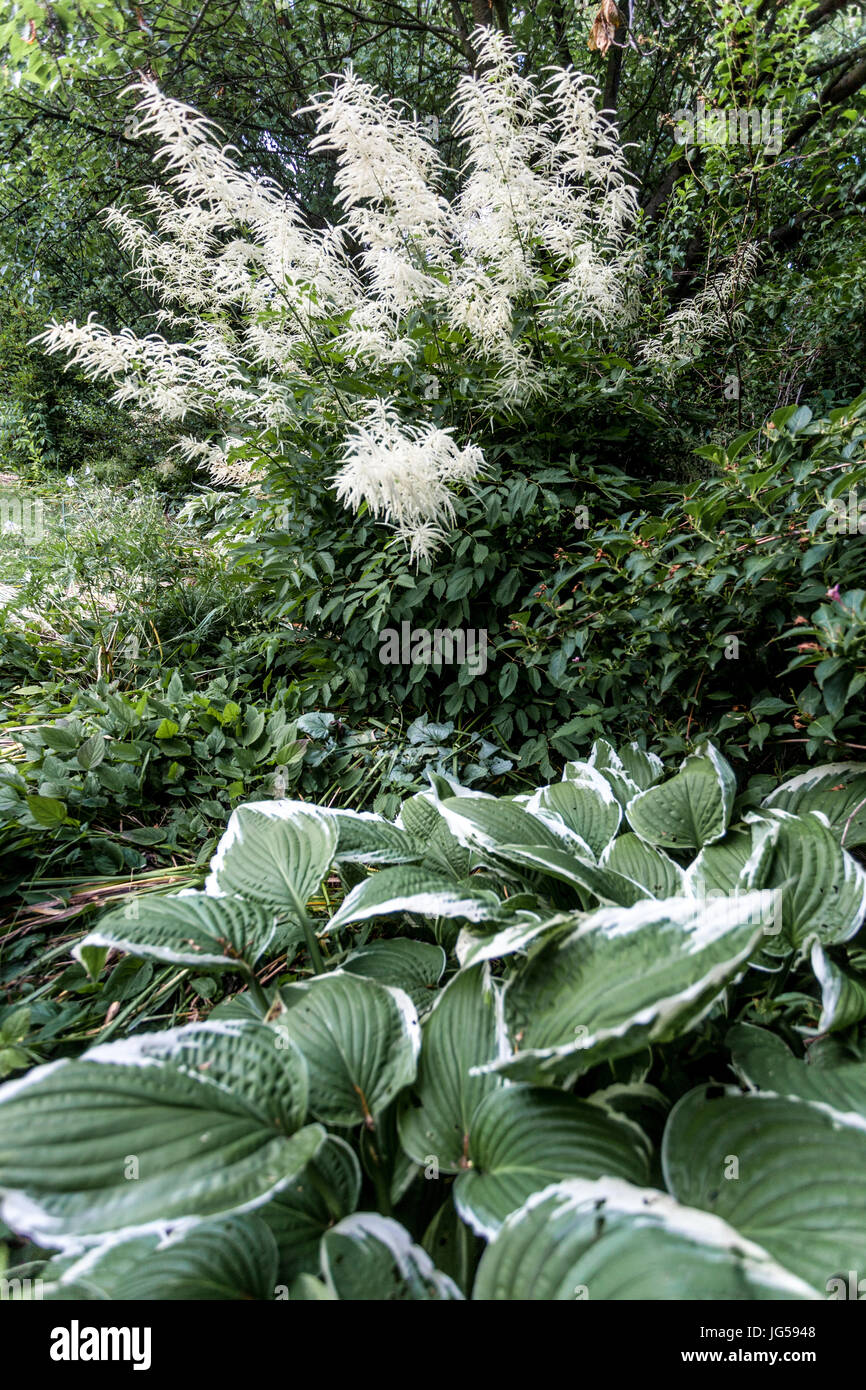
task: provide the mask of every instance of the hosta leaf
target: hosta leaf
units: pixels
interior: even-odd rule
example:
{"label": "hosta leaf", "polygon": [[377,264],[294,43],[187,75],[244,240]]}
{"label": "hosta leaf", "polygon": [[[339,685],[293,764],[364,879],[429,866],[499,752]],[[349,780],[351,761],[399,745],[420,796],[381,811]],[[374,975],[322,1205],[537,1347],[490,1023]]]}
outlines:
{"label": "hosta leaf", "polygon": [[827,1105],[843,1113],[851,1112],[866,1121],[866,1063],[849,1063],[827,1068],[814,1066],[796,1058],[781,1038],[765,1029],[743,1024],[731,1029],[727,1040],[732,1052],[732,1067],[745,1086],[752,1089]]}
{"label": "hosta leaf", "polygon": [[339,1125],[370,1124],[408,1083],[414,1081],[420,1041],[420,1027],[415,1009],[405,992],[387,987],[367,978],[337,971],[308,982],[289,985],[280,992],[286,1008],[274,1026],[291,1040],[305,1056],[309,1071],[309,1107],[312,1114],[326,1124]]}
{"label": "hosta leaf", "polygon": [[302,1056],[290,1043],[277,1047],[274,1032],[263,1024],[223,1021],[199,1024],[98,1046],[77,1060],[52,1063],[0,1088],[0,1190],[4,1191],[3,1219],[45,1246],[61,1246],[78,1237],[84,1238],[255,1208],[288,1183],[314,1154],[325,1136],[318,1125],[301,1128],[307,1108],[307,1070]]}
{"label": "hosta leaf", "polygon": [[86,1297],[125,1301],[205,1301],[272,1300],[277,1280],[277,1248],[271,1232],[257,1214],[250,1214],[204,1222],[163,1237],[147,1235],[103,1243],[79,1258],[67,1262],[63,1275],[55,1284],[51,1282],[53,1261],[42,1274],[46,1281],[45,1296],[50,1299],[75,1299]]}
{"label": "hosta leaf", "polygon": [[602,858],[602,866],[640,885],[644,890],[644,894],[657,898],[666,898],[682,895],[684,891],[684,874],[682,869],[663,852],[648,845],[633,833],[627,832],[614,839]]}
{"label": "hosta leaf", "polygon": [[372,942],[353,951],[342,961],[341,970],[378,980],[382,984],[398,987],[408,994],[420,1016],[433,1006],[438,993],[438,984],[446,966],[446,954],[440,946],[408,938],[396,938]]}
{"label": "hosta leaf", "polygon": [[823,944],[846,941],[856,933],[866,913],[866,870],[842,847],[819,814],[809,813],[801,817],[787,812],[770,810],[753,819],[767,818],[777,827],[769,864],[761,873],[763,887],[781,890],[782,930],[778,935],[768,937],[764,948],[778,954],[787,952],[813,936]]}
{"label": "hosta leaf", "polygon": [[439,802],[426,794],[420,793],[403,802],[397,822],[423,844],[425,849],[425,864],[436,871],[458,880],[467,877],[470,871],[470,852],[455,839],[448,827],[439,809]]}
{"label": "hosta leaf", "polygon": [[464,929],[457,940],[456,955],[462,967],[467,968],[484,961],[488,961],[527,951],[531,944],[543,935],[565,930],[574,923],[574,914],[566,914],[553,918],[526,913],[512,924],[505,925],[490,933],[478,933]]}
{"label": "hosta leaf", "polygon": [[465,1296],[469,1295],[477,1263],[483,1248],[483,1243],[459,1216],[450,1193],[426,1229],[421,1244],[440,1271],[451,1278]]}
{"label": "hosta leaf", "polygon": [[843,969],[832,960],[817,942],[811,951],[811,963],[822,992],[822,1010],[817,1026],[820,1034],[844,1029],[866,1017],[866,978]]}
{"label": "hosta leaf", "polygon": [[684,759],[679,773],[667,781],[638,794],[627,806],[626,815],[632,829],[648,843],[669,848],[699,848],[722,838],[729,823],[736,787],[736,779],[730,766],[711,744],[707,744],[705,750]]}
{"label": "hosta leaf", "polygon": [[618,755],[624,771],[641,790],[646,790],[657,782],[664,775],[664,766],[662,760],[654,753],[641,749],[637,743],[632,742],[619,748]]}
{"label": "hosta leaf", "polygon": [[834,1109],[829,1101],[811,1102],[762,1093],[743,1094],[734,1088],[700,1086],[681,1098],[670,1115],[663,1142],[662,1157],[666,1184],[679,1200],[717,1213],[748,1238],[760,1243],[778,1262],[825,1294],[832,1277],[866,1268],[866,1187],[862,1181],[866,1158],[866,1121],[859,1115]]}
{"label": "hosta leaf", "polygon": [[481,1100],[504,1084],[496,1075],[471,1075],[470,1068],[508,1054],[500,1003],[486,965],[460,971],[440,995],[422,1030],[422,1048],[416,1081],[400,1112],[400,1140],[405,1150],[418,1164],[427,1164],[433,1157],[442,1171],[458,1172],[465,1161],[466,1141],[472,1118]]}
{"label": "hosta leaf", "polygon": [[568,848],[568,833],[563,826],[562,833],[551,828],[549,824],[511,801],[474,796],[447,798],[440,803],[441,811],[451,831],[461,844],[485,854],[494,854],[506,845],[546,846],[561,849]]}
{"label": "hosta leaf", "polygon": [[329,1135],[307,1167],[262,1209],[261,1216],[274,1237],[278,1253],[278,1279],[287,1283],[301,1273],[317,1274],[320,1267],[320,1240],[326,1230],[357,1208],[361,1185],[360,1166],[353,1150],[340,1138]]}
{"label": "hosta leaf", "polygon": [[281,800],[249,803],[234,809],[218,846],[206,885],[207,892],[216,895],[238,895],[291,912],[300,919],[305,911],[306,903],[330,868],[336,852],[338,833],[334,816],[329,812],[303,803]]}
{"label": "hosta leaf", "polygon": [[593,769],[587,769],[587,773],[579,778],[573,778],[539,788],[526,804],[527,812],[542,816],[545,812],[559,816],[570,829],[591,849],[593,859],[597,859],[616,833],[622,816],[622,809],[606,779]]}
{"label": "hosta leaf", "polygon": [[819,811],[827,816],[830,826],[840,843],[849,849],[866,842],[866,764],[851,762],[831,764],[814,768],[781,784],[764,801],[762,805],[803,815],[810,811]]}
{"label": "hosta leaf", "polygon": [[578,1073],[606,1058],[628,1055],[651,1042],[664,1042],[684,1032],[702,1018],[725,985],[740,972],[762,935],[762,915],[772,903],[772,895],[756,893],[707,903],[688,899],[651,900],[629,908],[605,908],[593,913],[568,933],[540,946],[520,972],[505,987],[506,1026],[515,1048],[515,1056],[494,1066],[516,1079],[530,1080]]}
{"label": "hosta leaf", "polygon": [[646,894],[640,885],[611,869],[584,862],[566,851],[544,847],[504,846],[502,852],[510,862],[536,871],[594,896],[601,901],[616,905],[631,906],[645,898]]}
{"label": "hosta leaf", "polygon": [[324,1236],[322,1243],[322,1268],[327,1285],[339,1299],[349,1301],[429,1301],[462,1300],[463,1296],[452,1280],[437,1270],[426,1251],[412,1243],[411,1236],[398,1222],[374,1213],[357,1213],[346,1218]]}
{"label": "hosta leaf", "polygon": [[779,826],[768,820],[761,820],[739,827],[731,828],[722,840],[703,848],[685,873],[686,892],[698,897],[708,897],[722,895],[764,887]]}
{"label": "hosta leaf", "polygon": [[522,1205],[529,1196],[556,1181],[572,1177],[597,1178],[606,1174],[642,1183],[647,1177],[647,1154],[627,1125],[611,1117],[602,1108],[549,1088],[510,1086],[489,1095],[471,1121],[468,1149],[469,1166],[457,1177],[453,1196],[459,1214],[481,1235],[489,1239],[510,1213]]}
{"label": "hosta leaf", "polygon": [[407,863],[415,861],[423,856],[423,848],[409,833],[382,817],[372,813],[347,810],[336,810],[329,813],[335,820],[338,832],[338,841],[335,857],[338,862],[359,862],[370,865]]}
{"label": "hosta leaf", "polygon": [[718,1217],[680,1205],[666,1194],[650,1189],[641,1189],[619,1179],[605,1177],[597,1181],[575,1180],[559,1183],[533,1196],[507,1219],[482,1256],[473,1293],[475,1300],[543,1301],[692,1301],[815,1299],[818,1295]]}
{"label": "hosta leaf", "polygon": [[494,893],[472,887],[471,882],[460,884],[432,873],[424,867],[412,865],[400,865],[378,871],[351,890],[326,927],[329,932],[347,924],[400,912],[410,912],[430,917],[456,918],[479,922],[495,917],[501,905],[500,900]]}
{"label": "hosta leaf", "polygon": [[241,898],[215,898],[203,893],[168,895],[143,895],[104,915],[96,928],[75,947],[72,954],[97,978],[109,948],[164,962],[202,967],[238,969],[240,965],[250,967],[269,949],[282,949],[287,936],[272,908]]}

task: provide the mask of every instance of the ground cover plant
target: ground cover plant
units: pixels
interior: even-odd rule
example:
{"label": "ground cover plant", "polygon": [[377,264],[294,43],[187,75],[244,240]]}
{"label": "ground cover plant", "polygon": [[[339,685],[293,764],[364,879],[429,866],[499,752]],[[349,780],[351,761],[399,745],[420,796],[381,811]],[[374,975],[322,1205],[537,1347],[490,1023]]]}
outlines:
{"label": "ground cover plant", "polygon": [[[201,888],[126,899],[77,942],[73,955],[95,983],[129,957],[237,979],[244,986],[191,1025],[139,1033],[28,1072],[20,1009],[1,1021],[22,1074],[0,1089],[0,1178],[8,1227],[33,1242],[25,1269],[53,1299],[165,1297],[395,1299],[749,1298],[807,1300],[836,1295],[863,1256],[866,1228],[862,1191],[864,1075],[858,1025],[866,1013],[866,977],[857,937],[866,907],[866,873],[852,850],[866,842],[866,764],[819,767],[781,784],[737,786],[733,769],[710,743],[672,770],[636,743],[617,749],[602,739],[558,781],[509,798],[480,794],[434,772],[394,819],[289,800],[255,801],[235,809]],[[322,911],[321,890],[335,868],[343,896]],[[288,969],[264,986],[261,973],[280,957]]]}

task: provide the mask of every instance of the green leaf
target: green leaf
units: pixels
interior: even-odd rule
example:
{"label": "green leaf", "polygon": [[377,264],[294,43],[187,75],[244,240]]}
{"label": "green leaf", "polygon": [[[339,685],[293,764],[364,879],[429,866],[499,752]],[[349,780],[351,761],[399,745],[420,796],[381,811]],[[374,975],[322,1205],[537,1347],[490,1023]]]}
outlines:
{"label": "green leaf", "polygon": [[820,986],[822,995],[822,1009],[817,1027],[820,1034],[846,1029],[866,1017],[866,977],[845,970],[834,962],[819,944],[814,943],[811,954],[811,965]]}
{"label": "green leaf", "polygon": [[354,1152],[345,1141],[330,1134],[305,1169],[261,1209],[262,1218],[274,1236],[278,1252],[280,1282],[287,1282],[302,1273],[318,1273],[320,1266],[320,1243],[322,1235],[337,1221],[352,1213],[357,1206],[361,1187],[361,1169]]}
{"label": "green leaf", "polygon": [[416,1163],[427,1164],[434,1158],[442,1172],[459,1172],[466,1160],[466,1145],[473,1116],[484,1097],[503,1085],[503,1079],[492,1074],[472,1075],[471,1068],[508,1054],[498,995],[485,965],[461,971],[442,992],[422,1029],[422,1045],[416,1082],[401,1108],[399,1121],[401,1145]]}
{"label": "green leaf", "polygon": [[614,836],[620,824],[622,810],[610,786],[603,776],[587,766],[587,773],[579,778],[575,777],[538,789],[526,804],[526,810],[536,815],[546,812],[556,815],[589,847],[593,858],[597,860]]}
{"label": "green leaf", "polygon": [[161,1241],[157,1235],[145,1235],[126,1240],[107,1242],[81,1258],[69,1261],[57,1283],[52,1282],[53,1261],[43,1271],[46,1298],[52,1300],[88,1297],[127,1301],[204,1301],[273,1300],[277,1276],[277,1250],[273,1235],[257,1214],[249,1214],[205,1222],[170,1234]]}
{"label": "green leaf", "polygon": [[781,784],[763,802],[764,806],[804,815],[810,811],[819,811],[827,816],[831,828],[841,844],[848,849],[866,843],[866,764],[851,762],[832,764],[814,768]]}
{"label": "green leaf", "polygon": [[608,868],[599,867],[592,863],[586,862],[562,850],[540,847],[502,846],[503,856],[511,863],[530,868],[580,890],[587,890],[603,902],[616,905],[631,906],[644,899],[647,895],[640,885]]}
{"label": "green leaf", "polygon": [[54,798],[37,795],[27,795],[26,803],[32,817],[39,825],[45,828],[55,828],[65,822],[67,813],[65,802]]}
{"label": "green leaf", "polygon": [[671,848],[699,848],[722,838],[729,823],[736,786],[736,779],[730,766],[710,743],[703,752],[686,757],[677,776],[636,795],[627,807],[626,815],[630,825],[640,838],[651,844]]}
{"label": "green leaf", "polygon": [[260,1023],[202,1023],[95,1047],[78,1059],[41,1066],[0,1088],[0,1191],[4,1192],[3,1219],[44,1246],[59,1246],[83,1238],[254,1209],[287,1184],[316,1152],[324,1136],[320,1126],[302,1127],[307,1105],[307,1071],[301,1054],[289,1043],[277,1047],[273,1030]]}
{"label": "green leaf", "polygon": [[102,733],[97,731],[82,743],[77,752],[77,761],[84,770],[90,770],[98,766],[104,760],[106,748],[106,742]]}
{"label": "green leaf", "polygon": [[385,986],[370,979],[335,970],[311,981],[287,986],[280,994],[286,1009],[274,1026],[298,1047],[306,1059],[309,1071],[309,1107],[313,1116],[330,1125],[370,1124],[415,1077],[420,1040],[420,1027],[414,1006],[403,991]]}
{"label": "green leaf", "polygon": [[[287,934],[273,910],[255,902],[239,898],[217,898],[198,892],[170,895],[141,895],[104,915],[95,930],[89,933],[72,951],[96,979],[109,949],[115,949],[146,958],[177,964],[224,969],[251,968],[271,948],[274,954],[285,945]],[[300,932],[292,928],[292,935],[297,939]]]}
{"label": "green leaf", "polygon": [[750,1240],[755,1240],[785,1267],[823,1294],[831,1291],[830,1280],[866,1268],[866,1189],[862,1180],[866,1158],[866,1123],[861,1116],[835,1109],[830,1101],[811,1102],[762,1093],[744,1094],[735,1089],[701,1085],[681,1098],[670,1115],[661,1150],[665,1181],[678,1200],[717,1213]]}
{"label": "green leaf", "polygon": [[399,865],[379,871],[353,888],[329,922],[326,930],[330,932],[347,924],[400,912],[410,912],[426,916],[464,919],[476,922],[485,921],[495,916],[501,905],[495,893],[458,884],[449,879],[435,875],[425,868],[413,865]]}
{"label": "green leaf", "polygon": [[463,846],[485,852],[496,851],[507,845],[546,846],[557,849],[566,849],[573,841],[567,832],[560,833],[551,828],[546,822],[511,801],[477,796],[447,797],[438,804],[453,835]]}
{"label": "green leaf", "polygon": [[382,817],[372,813],[338,810],[331,813],[335,820],[338,832],[338,843],[335,857],[338,862],[359,862],[368,865],[412,863],[423,857],[423,848],[403,829]]}
{"label": "green leaf", "polygon": [[847,941],[858,931],[866,911],[866,872],[848,851],[844,850],[819,813],[807,812],[803,817],[784,811],[770,809],[757,815],[749,812],[746,819],[751,823],[769,822],[774,828],[772,851],[768,864],[761,872],[761,887],[781,891],[781,934],[768,936],[764,944],[766,950],[780,955],[814,937],[824,944]]}
{"label": "green leaf", "polygon": [[729,1031],[727,1042],[732,1054],[732,1066],[741,1083],[751,1089],[826,1105],[840,1112],[849,1112],[866,1121],[866,1064],[850,1063],[830,1068],[818,1067],[796,1058],[781,1038],[765,1029],[740,1023]]}
{"label": "green leaf", "polygon": [[37,730],[44,744],[56,752],[72,752],[78,748],[80,736],[61,724],[39,726]]}
{"label": "green leaf", "polygon": [[639,1188],[619,1179],[604,1177],[598,1181],[576,1180],[558,1183],[537,1194],[506,1220],[482,1256],[472,1297],[477,1300],[540,1301],[715,1301],[815,1299],[818,1295],[718,1217],[679,1204],[663,1192]]}
{"label": "green leaf", "polygon": [[437,1270],[426,1251],[412,1243],[411,1236],[398,1222],[374,1213],[357,1213],[346,1218],[325,1234],[322,1243],[322,1268],[327,1285],[337,1298],[348,1301],[427,1301],[462,1300],[463,1296],[452,1280]]}
{"label": "green leaf", "polygon": [[283,800],[246,803],[233,811],[211,864],[206,890],[214,895],[235,894],[291,912],[299,919],[303,919],[307,902],[331,867],[337,847],[338,833],[334,817],[327,811],[299,802]]}
{"label": "green leaf", "polygon": [[602,858],[602,866],[640,885],[648,896],[661,899],[685,894],[683,870],[663,852],[648,845],[633,833],[628,832],[618,836],[610,845]]}
{"label": "green leaf", "polygon": [[534,1193],[542,1190],[554,1182],[573,1177],[596,1178],[606,1175],[641,1182],[646,1180],[648,1168],[647,1148],[636,1140],[636,1132],[598,1106],[551,1089],[509,1085],[490,1094],[474,1115],[468,1134],[468,1159],[454,1186],[454,1200],[459,1214],[480,1235],[490,1239],[510,1213],[518,1208]]}
{"label": "green leaf", "polygon": [[438,985],[446,965],[446,955],[441,946],[408,938],[395,938],[387,940],[374,941],[352,951],[342,961],[341,970],[377,980],[381,983],[402,989],[410,997],[420,1017],[432,1007],[438,996]]}
{"label": "green leaf", "polygon": [[651,900],[629,908],[603,908],[578,923],[572,931],[540,945],[523,968],[505,986],[505,1014],[509,1035],[516,1048],[513,1058],[494,1064],[495,1069],[522,1081],[577,1074],[605,1059],[628,1055],[653,1042],[667,1041],[693,1027],[705,1014],[726,984],[740,973],[762,936],[764,915],[772,908],[772,894],[755,893],[707,902],[688,899]]}

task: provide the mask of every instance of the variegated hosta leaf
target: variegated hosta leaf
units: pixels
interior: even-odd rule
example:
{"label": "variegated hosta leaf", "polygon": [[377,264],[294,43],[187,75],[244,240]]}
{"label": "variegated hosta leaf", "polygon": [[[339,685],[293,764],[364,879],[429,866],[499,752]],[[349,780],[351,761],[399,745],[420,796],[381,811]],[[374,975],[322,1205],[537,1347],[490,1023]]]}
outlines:
{"label": "variegated hosta leaf", "polygon": [[71,952],[96,979],[111,948],[159,961],[212,969],[251,968],[270,948],[275,955],[290,939],[299,940],[299,929],[280,927],[276,911],[264,904],[236,897],[215,898],[203,892],[168,895],[142,895],[102,916],[96,929],[88,934]]}
{"label": "variegated hosta leaf", "polygon": [[847,971],[833,961],[819,944],[814,944],[811,953],[811,963],[822,992],[822,1010],[817,1026],[819,1034],[844,1029],[866,1017],[866,977]]}
{"label": "variegated hosta leaf", "polygon": [[3,1219],[44,1246],[55,1247],[113,1232],[131,1232],[192,1218],[210,1217],[258,1207],[299,1173],[321,1144],[325,1134],[319,1125],[302,1127],[307,1109],[307,1069],[301,1053],[264,1024],[223,1022],[197,1024],[98,1046],[78,1059],[41,1066],[0,1088],[0,1191],[4,1192]]}
{"label": "variegated hosta leaf", "polygon": [[762,888],[768,871],[778,830],[777,824],[765,819],[729,829],[723,839],[703,848],[685,873],[686,892],[698,897],[708,897]]}
{"label": "variegated hosta leaf", "polygon": [[814,768],[781,784],[763,802],[764,806],[804,815],[811,811],[818,811],[827,816],[832,831],[841,844],[849,849],[866,842],[866,764],[853,762],[831,764]]}
{"label": "variegated hosta leaf", "polygon": [[552,848],[567,849],[572,845],[574,838],[563,824],[561,830],[552,828],[549,823],[534,815],[512,801],[473,796],[447,798],[440,803],[441,812],[453,834],[461,844],[486,856],[493,855],[495,863],[501,864],[508,857],[501,854],[501,847],[508,845],[547,846]]}
{"label": "variegated hosta leaf", "polygon": [[445,917],[480,922],[495,918],[502,904],[495,893],[473,887],[471,880],[460,884],[432,873],[425,867],[414,865],[400,865],[378,871],[351,890],[327,925],[328,933],[348,924],[400,912],[409,912],[434,918]]}
{"label": "variegated hosta leaf", "polygon": [[420,1017],[432,1007],[439,994],[438,986],[446,965],[446,953],[440,946],[409,938],[395,938],[371,942],[350,952],[342,961],[341,968],[345,972],[364,976],[401,989],[409,996]]}
{"label": "variegated hosta leaf", "polygon": [[635,741],[619,747],[618,756],[625,772],[638,786],[642,790],[646,790],[659,781],[664,774],[664,766],[660,757],[653,753],[642,749]]}
{"label": "variegated hosta leaf", "polygon": [[866,914],[866,871],[839,843],[820,815],[811,811],[802,816],[783,811],[768,810],[759,816],[747,815],[750,824],[766,819],[777,826],[769,865],[761,871],[762,887],[781,890],[781,932],[767,938],[764,948],[776,954],[784,954],[814,936],[824,945],[846,941],[857,932]]}
{"label": "variegated hosta leaf", "polygon": [[65,1269],[56,1282],[53,1276],[58,1261],[52,1261],[43,1272],[46,1300],[108,1299],[114,1301],[204,1301],[273,1300],[278,1276],[276,1242],[264,1221],[255,1213],[238,1216],[203,1222],[160,1238],[154,1234],[105,1241],[82,1256],[64,1261]]}
{"label": "variegated hosta leaf", "polygon": [[403,990],[388,987],[361,976],[335,971],[307,982],[289,985],[280,992],[286,1010],[275,1020],[274,1028],[302,1052],[309,1070],[309,1106],[311,1114],[324,1123],[334,1125],[371,1124],[404,1087],[414,1080],[420,1043],[420,1028],[415,1008]]}
{"label": "variegated hosta leaf", "polygon": [[712,744],[707,744],[703,750],[686,758],[676,776],[637,795],[625,808],[628,822],[639,837],[649,843],[667,848],[699,848],[722,838],[729,824],[737,781],[730,766]]}
{"label": "variegated hosta leaf", "polygon": [[644,892],[642,896],[665,898],[684,895],[684,871],[663,852],[647,844],[632,832],[626,832],[613,840],[602,857],[601,865],[640,885]]}
{"label": "variegated hosta leaf", "polygon": [[526,804],[526,810],[535,815],[551,814],[558,817],[589,847],[593,861],[597,860],[616,833],[622,816],[622,809],[609,784],[602,775],[587,765],[584,775],[539,788]]}
{"label": "variegated hosta leaf", "polygon": [[575,924],[574,914],[568,913],[554,917],[528,912],[516,914],[514,922],[503,925],[489,932],[479,933],[465,929],[461,932],[456,945],[456,954],[461,967],[468,968],[481,962],[498,959],[521,952],[526,952],[532,944],[542,937],[556,933],[562,934]]}
{"label": "variegated hosta leaf", "polygon": [[542,1301],[716,1301],[814,1299],[820,1296],[718,1217],[681,1205],[663,1192],[639,1188],[617,1178],[604,1177],[596,1181],[576,1180],[561,1182],[531,1196],[524,1206],[510,1215],[483,1254],[472,1295],[475,1300]]}
{"label": "variegated hosta leaf", "polygon": [[275,800],[246,803],[233,811],[211,864],[205,891],[216,896],[235,894],[288,911],[300,920],[305,913],[307,902],[333,863],[338,843],[337,824],[332,812],[300,802]]}
{"label": "variegated hosta leaf", "polygon": [[580,922],[573,931],[538,947],[522,970],[507,983],[505,994],[506,1024],[516,1055],[494,1066],[515,1079],[530,1080],[573,1075],[607,1058],[628,1055],[649,1043],[667,1041],[696,1025],[728,982],[740,972],[762,936],[764,915],[772,905],[772,895],[756,893],[708,902],[687,899],[651,900],[630,908],[603,908]]}
{"label": "variegated hosta leaf", "polygon": [[581,860],[565,850],[539,847],[509,845],[502,847],[502,853],[510,862],[569,885],[579,891],[584,899],[589,895],[589,905],[593,897],[605,903],[623,906],[632,906],[646,897],[646,892],[640,885],[614,870]]}
{"label": "variegated hosta leaf", "polygon": [[461,1217],[486,1239],[493,1235],[511,1212],[522,1206],[529,1196],[554,1182],[574,1177],[593,1178],[608,1175],[643,1183],[648,1175],[647,1151],[634,1131],[601,1108],[551,1088],[508,1086],[489,1095],[473,1117],[468,1134],[468,1159],[454,1186],[454,1202]]}
{"label": "variegated hosta leaf", "polygon": [[679,1201],[715,1212],[748,1238],[762,1245],[780,1264],[811,1284],[822,1295],[829,1291],[832,1278],[866,1268],[866,1186],[862,1180],[866,1159],[866,1121],[860,1114],[836,1109],[828,1097],[814,1102],[764,1093],[744,1094],[735,1088],[702,1085],[681,1098],[672,1112],[663,1138],[662,1158],[666,1184]]}
{"label": "variegated hosta leaf", "polygon": [[470,1068],[508,1054],[500,1002],[486,965],[462,970],[441,993],[421,1032],[423,1042],[416,1081],[400,1112],[400,1140],[407,1153],[419,1164],[426,1164],[434,1157],[441,1171],[457,1173],[466,1162],[467,1141],[473,1116],[484,1097],[504,1084],[496,1075],[473,1075]]}
{"label": "variegated hosta leaf", "polygon": [[338,837],[335,858],[337,862],[357,862],[370,865],[398,864],[415,862],[423,857],[424,849],[407,831],[374,813],[349,810],[334,810],[329,812],[336,822]]}
{"label": "variegated hosta leaf", "polygon": [[459,880],[469,876],[471,865],[470,852],[456,840],[449,829],[439,809],[439,802],[429,794],[419,793],[402,804],[397,823],[425,846],[425,865],[434,871]]}
{"label": "variegated hosta leaf", "polygon": [[741,1023],[730,1031],[727,1041],[732,1053],[732,1067],[742,1083],[751,1089],[826,1105],[840,1112],[851,1112],[866,1122],[866,1063],[847,1063],[834,1067],[819,1067],[797,1059],[781,1038],[765,1029]]}
{"label": "variegated hosta leaf", "polygon": [[411,1236],[398,1222],[374,1213],[354,1213],[327,1232],[322,1240],[322,1268],[327,1285],[338,1299],[348,1301],[438,1301],[463,1300],[463,1295],[451,1279],[436,1269],[426,1251],[412,1243]]}
{"label": "variegated hosta leaf", "polygon": [[329,1134],[311,1162],[261,1210],[261,1216],[275,1239],[278,1255],[278,1277],[280,1282],[287,1283],[301,1273],[318,1274],[320,1267],[320,1243],[322,1235],[337,1221],[352,1213],[357,1208],[361,1186],[361,1169],[354,1152],[344,1140]]}

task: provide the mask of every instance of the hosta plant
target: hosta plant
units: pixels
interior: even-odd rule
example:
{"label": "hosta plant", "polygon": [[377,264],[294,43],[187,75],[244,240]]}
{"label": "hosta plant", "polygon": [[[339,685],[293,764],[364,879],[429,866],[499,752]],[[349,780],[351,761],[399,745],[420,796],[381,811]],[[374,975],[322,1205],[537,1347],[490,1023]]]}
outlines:
{"label": "hosta plant", "polygon": [[[649,750],[597,741],[587,761],[567,763],[562,780],[510,798],[481,794],[435,773],[394,819],[289,800],[256,801],[235,809],[201,889],[131,900],[104,915],[74,951],[97,983],[118,952],[224,975],[239,987],[205,1019],[96,1046],[79,1057],[27,1070],[0,1088],[1,1219],[23,1239],[48,1299],[814,1299],[837,1296],[848,1271],[866,1264],[866,1063],[860,1039],[866,1012],[866,974],[857,935],[866,912],[866,876],[856,853],[866,841],[866,764],[818,767],[777,786],[756,778],[740,791],[727,761],[708,743],[670,770]],[[327,916],[309,909],[324,882]]]}

